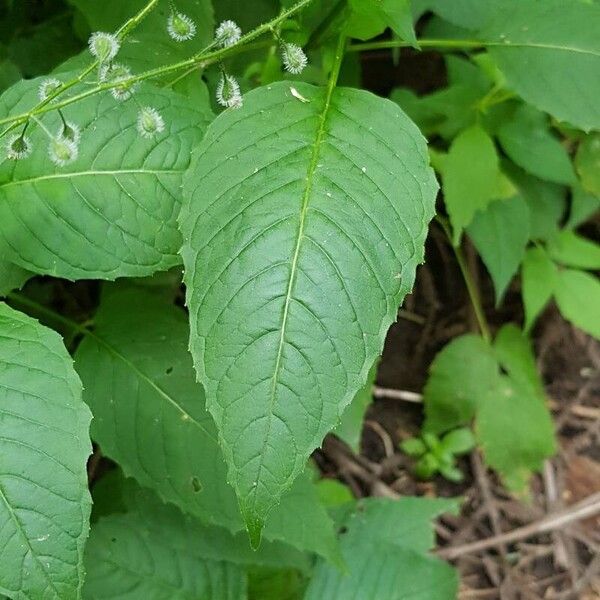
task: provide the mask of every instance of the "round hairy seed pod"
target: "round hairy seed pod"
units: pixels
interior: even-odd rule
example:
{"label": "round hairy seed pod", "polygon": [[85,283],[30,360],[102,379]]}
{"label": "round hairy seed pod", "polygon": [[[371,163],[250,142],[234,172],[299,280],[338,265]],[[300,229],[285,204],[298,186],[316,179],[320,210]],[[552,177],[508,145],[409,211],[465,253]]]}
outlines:
{"label": "round hairy seed pod", "polygon": [[220,45],[224,47],[232,46],[240,40],[242,32],[240,28],[233,20],[224,20],[217,28],[215,32],[215,41]]}
{"label": "round hairy seed pod", "polygon": [[120,43],[117,37],[111,33],[101,32],[95,32],[90,37],[88,41],[89,49],[92,55],[100,61],[100,63],[105,63],[110,61],[115,57],[118,52],[120,47]]}
{"label": "round hairy seed pod", "polygon": [[192,39],[196,33],[196,25],[192,19],[183,13],[177,12],[172,12],[167,21],[167,30],[170,37],[176,41],[181,42]]}
{"label": "round hairy seed pod", "polygon": [[13,134],[8,139],[6,143],[6,157],[12,160],[20,160],[29,156],[32,150],[32,146],[28,137],[22,134]]}
{"label": "round hairy seed pod", "polygon": [[293,74],[299,74],[306,68],[308,61],[306,55],[301,47],[293,43],[283,43],[281,49],[281,55],[283,64],[286,71]]}
{"label": "round hairy seed pod", "polygon": [[136,126],[138,133],[145,138],[153,138],[157,135],[163,132],[165,128],[165,124],[163,119],[159,112],[154,107],[142,107],[138,114]]}

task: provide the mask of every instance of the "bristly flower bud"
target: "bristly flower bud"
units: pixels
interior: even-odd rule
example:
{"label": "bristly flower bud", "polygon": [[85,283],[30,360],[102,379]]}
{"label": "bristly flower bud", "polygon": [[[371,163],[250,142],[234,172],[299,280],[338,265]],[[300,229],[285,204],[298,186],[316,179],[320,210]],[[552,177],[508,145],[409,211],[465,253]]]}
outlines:
{"label": "bristly flower bud", "polygon": [[58,137],[51,140],[48,151],[51,160],[58,166],[64,166],[76,160],[78,155],[78,146],[75,142],[62,137]]}
{"label": "bristly flower bud", "polygon": [[92,55],[100,61],[100,63],[105,63],[110,61],[115,57],[118,52],[120,47],[120,43],[117,37],[112,34],[104,32],[95,32],[90,37],[88,43],[89,49]]}
{"label": "bristly flower bud", "polygon": [[217,86],[216,95],[217,102],[224,107],[233,108],[240,108],[243,103],[242,97],[239,85],[235,78],[223,72]]}
{"label": "bristly flower bud", "polygon": [[129,67],[119,63],[114,63],[109,66],[103,66],[99,72],[99,78],[101,82],[114,83],[115,85],[110,90],[111,95],[118,101],[124,101],[130,98],[137,89],[137,83],[124,83],[133,75]]}
{"label": "bristly flower bud", "polygon": [[170,37],[176,41],[181,42],[190,40],[196,35],[196,25],[192,19],[183,13],[177,12],[172,12],[167,21],[167,30]]}
{"label": "bristly flower bud", "polygon": [[38,96],[40,101],[44,101],[53,93],[62,86],[62,82],[55,78],[47,78],[41,82],[38,88]]}
{"label": "bristly flower bud", "polygon": [[308,61],[306,55],[301,47],[293,43],[283,43],[281,47],[281,57],[286,71],[293,74],[299,74],[306,68]]}
{"label": "bristly flower bud", "polygon": [[139,110],[136,126],[138,133],[145,138],[152,138],[163,132],[165,128],[165,124],[163,119],[159,112],[155,108],[149,107],[144,107]]}
{"label": "bristly flower bud", "polygon": [[63,138],[76,144],[78,144],[81,137],[81,133],[79,127],[75,124],[66,120],[61,126],[57,137]]}
{"label": "bristly flower bud", "polygon": [[240,40],[242,32],[239,26],[233,20],[224,20],[217,28],[215,32],[215,39],[216,43],[224,47],[228,47],[234,45]]}
{"label": "bristly flower bud", "polygon": [[29,138],[21,134],[14,134],[8,138],[6,145],[6,152],[7,158],[14,160],[18,160],[26,158],[31,154],[32,148]]}

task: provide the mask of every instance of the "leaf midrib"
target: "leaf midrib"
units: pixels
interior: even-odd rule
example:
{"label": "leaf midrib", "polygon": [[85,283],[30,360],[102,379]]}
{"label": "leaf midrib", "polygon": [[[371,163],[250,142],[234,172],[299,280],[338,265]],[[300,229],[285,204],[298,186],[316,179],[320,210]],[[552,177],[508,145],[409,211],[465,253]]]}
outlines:
{"label": "leaf midrib", "polygon": [[314,176],[318,163],[322,144],[325,134],[325,126],[331,103],[332,96],[336,86],[336,80],[332,76],[326,91],[323,109],[319,116],[318,125],[314,142],[312,146],[311,157],[306,177],[306,185],[303,194],[298,228],[285,297],[280,329],[280,334],[274,371],[269,399],[268,424],[264,437],[256,477],[256,481],[251,498],[253,507],[255,506],[261,472],[264,465],[264,459],[273,417],[273,412],[282,360],[283,350],[285,346],[285,340],[290,307],[294,285],[296,280],[298,260],[303,237]]}
{"label": "leaf midrib", "polygon": [[562,46],[554,44],[530,42],[512,42],[508,41],[502,42],[482,41],[481,45],[491,48],[498,48],[515,49],[524,48],[569,52],[597,57],[600,57],[600,52],[598,51],[591,50],[569,46]]}

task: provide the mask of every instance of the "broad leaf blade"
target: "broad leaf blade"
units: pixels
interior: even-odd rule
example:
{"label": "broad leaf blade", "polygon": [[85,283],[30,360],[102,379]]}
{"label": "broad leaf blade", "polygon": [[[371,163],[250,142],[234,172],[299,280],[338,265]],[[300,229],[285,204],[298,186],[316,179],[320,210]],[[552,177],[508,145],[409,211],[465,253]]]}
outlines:
{"label": "broad leaf blade", "polygon": [[[208,109],[196,106],[178,94],[145,85],[137,95],[138,102],[118,103],[107,93],[93,96],[63,109],[64,116],[81,128],[80,156],[72,163],[63,167],[54,166],[47,154],[48,139],[40,127],[28,129],[34,149],[31,156],[16,163],[6,160],[0,166],[0,250],[6,259],[36,273],[56,275],[70,279],[87,278],[113,279],[120,276],[144,276],[177,264],[180,238],[175,222],[181,199],[180,187],[183,170],[188,166],[191,149],[199,140],[211,116]],[[19,113],[36,104],[39,80],[21,81],[0,97],[0,115]],[[154,140],[141,138],[135,129],[139,105],[153,106],[161,112],[165,122],[165,131]],[[54,112],[42,117],[46,127],[53,133],[59,129],[60,117]]]}
{"label": "broad leaf blade", "polygon": [[471,223],[477,211],[484,209],[497,195],[500,174],[498,157],[493,141],[485,131],[479,126],[473,126],[461,133],[453,142],[444,163],[443,172],[443,184],[444,200],[449,214],[453,229],[453,240],[456,245],[460,240],[463,229]]}
{"label": "broad leaf blade", "polygon": [[567,266],[593,270],[600,269],[600,245],[577,234],[569,230],[565,230],[550,240],[548,244],[548,250],[551,257],[557,262]]}
{"label": "broad leaf blade", "polygon": [[585,138],[581,143],[578,148],[575,160],[575,166],[581,178],[582,188],[598,197],[600,196],[600,133],[592,133]]}
{"label": "broad leaf blade", "polygon": [[[191,357],[187,349],[189,329],[184,312],[165,299],[146,289],[124,287],[106,291],[95,320],[95,329],[80,345],[76,354],[76,367],[84,383],[84,398],[93,411],[92,436],[100,445],[104,454],[118,462],[126,474],[134,478],[142,485],[154,489],[160,497],[205,522],[218,524],[236,533],[244,528],[233,489],[226,482],[226,468],[217,440],[217,433],[212,419],[206,411],[202,386],[196,382]],[[331,522],[324,509],[317,501],[314,486],[307,477],[300,477],[274,511],[265,531],[265,538],[283,540],[300,549],[318,553],[333,561],[337,560],[338,552]]]}
{"label": "broad leaf blade", "polygon": [[509,489],[524,491],[532,471],[540,471],[544,459],[552,456],[556,450],[553,422],[547,406],[542,383],[536,369],[535,360],[529,340],[513,325],[506,325],[499,332],[494,343],[494,349],[500,364],[507,375],[500,374],[495,388],[489,391],[481,403],[476,420],[476,431],[485,456],[486,462],[500,473]]}
{"label": "broad leaf blade", "polygon": [[489,345],[479,336],[468,334],[454,339],[437,354],[430,367],[429,377],[424,390],[424,401],[426,417],[425,430],[439,434],[459,426],[468,425],[474,417],[483,398],[489,389],[494,386],[498,370],[496,359]]}
{"label": "broad leaf blade", "polygon": [[525,331],[529,330],[552,296],[556,283],[557,271],[556,267],[545,251],[540,248],[532,248],[527,251],[522,264],[522,292],[525,311]]}
{"label": "broad leaf blade", "polygon": [[431,217],[437,185],[427,163],[426,144],[417,129],[394,104],[358,90],[337,90],[330,97],[325,90],[299,84],[296,89],[308,102],[293,97],[289,83],[283,82],[250,92],[242,110],[225,112],[213,122],[185,178],[185,204],[179,220],[184,237],[183,255],[191,322],[191,348],[198,376],[206,390],[208,407],[216,421],[232,481],[251,535],[257,538],[267,515],[301,470],[308,456],[337,421],[345,407],[366,380],[369,369],[380,352],[385,332],[395,317],[398,305],[413,283],[416,265],[422,260],[425,231]]}
{"label": "broad leaf blade", "polygon": [[83,577],[83,546],[88,535],[90,503],[85,465],[91,449],[88,432],[90,417],[89,411],[81,400],[81,383],[73,369],[71,360],[58,335],[42,326],[36,321],[0,303],[0,457],[0,592],[14,598],[42,598],[52,600],[74,600],[79,598]]}
{"label": "broad leaf blade", "polygon": [[4,260],[0,260],[0,297],[3,297],[13,290],[21,288],[24,284],[32,275],[31,273],[20,267]]}
{"label": "broad leaf blade", "polygon": [[235,564],[219,560],[208,559],[199,552],[193,538],[187,535],[187,524],[182,516],[163,526],[152,526],[153,514],[132,512],[104,517],[93,526],[86,550],[86,560],[87,576],[84,589],[84,599],[89,600],[124,598],[131,600],[190,600],[194,599],[211,600],[242,600],[246,597],[246,578],[242,568]]}
{"label": "broad leaf blade", "polygon": [[572,269],[564,269],[559,272],[555,292],[556,301],[562,315],[576,326],[600,340],[600,280],[596,277],[585,272]]}
{"label": "broad leaf blade", "polygon": [[597,100],[600,95],[600,38],[597,33],[600,28],[600,7],[597,3],[567,2],[560,0],[546,0],[538,2],[530,0],[503,2],[502,9],[494,11],[494,18],[479,34],[480,39],[489,44],[489,51],[506,77],[508,84],[527,102],[559,119],[585,130],[600,128],[600,106]]}
{"label": "broad leaf blade", "polygon": [[510,199],[493,202],[482,212],[477,214],[468,229],[469,235],[473,241],[493,280],[497,305],[501,300],[507,287],[523,259],[530,232],[530,215],[528,206],[522,198],[518,196]]}
{"label": "broad leaf blade", "polygon": [[445,600],[456,596],[458,584],[457,574],[449,565],[426,554],[434,544],[430,520],[439,514],[453,509],[455,505],[451,501],[416,498],[403,498],[397,501],[372,498],[362,502],[341,521],[345,531],[340,535],[343,553],[347,564],[346,572],[335,569],[321,562],[317,565],[304,600],[345,600],[349,598],[365,598],[383,600],[401,600],[408,598],[422,600]]}
{"label": "broad leaf blade", "polygon": [[575,173],[567,152],[557,137],[552,134],[547,121],[547,116],[531,106],[521,105],[515,112],[509,120],[500,126],[497,133],[500,143],[507,154],[515,163],[528,172],[544,180],[565,184],[571,184],[575,182]]}

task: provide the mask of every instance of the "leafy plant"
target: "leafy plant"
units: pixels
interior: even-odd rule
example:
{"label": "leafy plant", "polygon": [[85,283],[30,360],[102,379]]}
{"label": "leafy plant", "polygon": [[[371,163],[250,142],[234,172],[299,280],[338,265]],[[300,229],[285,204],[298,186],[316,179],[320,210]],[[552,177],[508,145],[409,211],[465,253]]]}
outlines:
{"label": "leafy plant", "polygon": [[[332,431],[356,451],[386,334],[415,279],[430,225],[445,235],[463,275],[480,331],[454,338],[434,359],[424,394],[426,420],[421,438],[404,442],[403,450],[418,457],[417,475],[461,478],[454,459],[476,442],[510,489],[519,491],[555,448],[551,421],[528,335],[550,300],[575,325],[600,339],[600,251],[589,224],[599,206],[600,6],[583,0],[493,0],[489,2],[426,0],[261,0],[253,3],[201,0],[46,0],[34,12],[24,3],[0,0],[0,296],[0,470],[0,594],[14,599],[143,598],[348,598],[452,598],[458,593],[454,569],[428,554],[433,545],[431,519],[457,506],[454,501],[417,498],[352,500],[347,489],[310,477],[311,454]],[[445,52],[448,85],[424,96],[397,87],[387,100],[360,88],[360,52],[407,48]],[[471,243],[489,272],[499,306],[520,274],[525,327],[505,323],[493,337],[465,249]],[[87,302],[56,300],[55,290],[87,289]],[[69,288],[61,279],[82,282]]]}
{"label": "leafy plant", "polygon": [[401,448],[406,454],[419,459],[415,464],[414,472],[420,479],[429,479],[439,473],[448,480],[456,482],[460,481],[465,477],[456,463],[456,457],[471,451],[475,445],[475,440],[470,429],[464,427],[455,429],[444,434],[441,438],[432,433],[424,432],[422,437],[408,438],[401,443]]}

